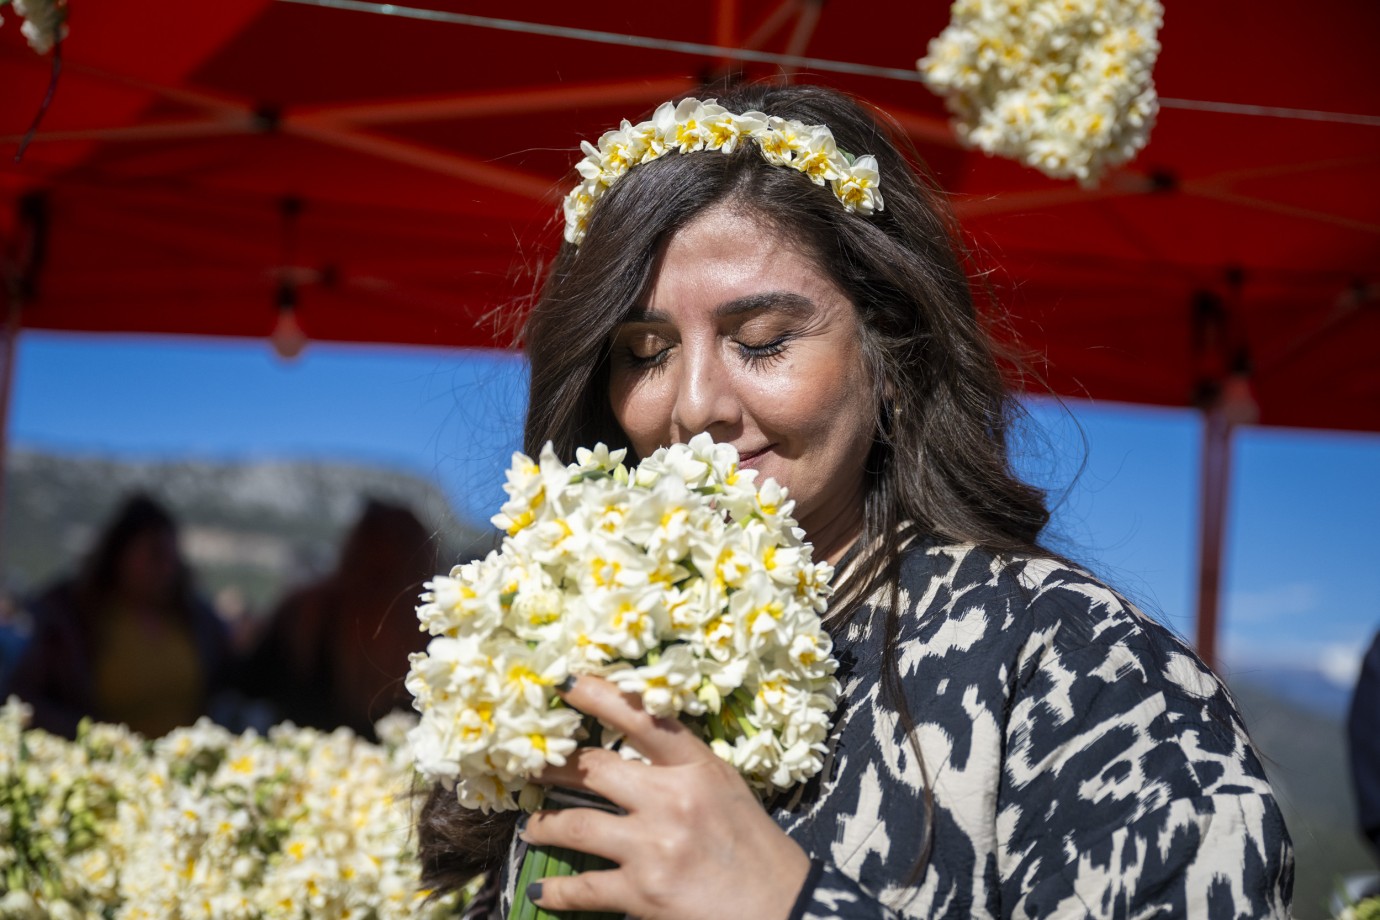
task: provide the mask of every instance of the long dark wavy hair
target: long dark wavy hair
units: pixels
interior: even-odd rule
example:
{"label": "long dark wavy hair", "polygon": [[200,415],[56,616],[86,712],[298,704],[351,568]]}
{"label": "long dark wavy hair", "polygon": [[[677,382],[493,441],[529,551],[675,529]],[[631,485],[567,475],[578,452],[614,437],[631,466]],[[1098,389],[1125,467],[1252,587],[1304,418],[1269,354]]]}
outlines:
{"label": "long dark wavy hair", "polygon": [[[999,553],[1046,553],[1037,540],[1049,517],[1043,492],[1019,480],[1012,468],[1007,442],[1021,412],[1004,379],[996,347],[971,293],[956,223],[942,196],[894,129],[851,98],[818,86],[750,84],[733,88],[717,100],[731,112],[756,111],[830,128],[840,150],[876,156],[886,208],[868,217],[847,211],[831,192],[795,170],[769,165],[750,143],[731,153],[670,154],[631,170],[606,192],[593,210],[581,245],[563,244],[523,332],[532,375],[524,438],[526,451],[534,455],[548,439],[563,458],[572,460],[576,447],[600,442],[629,448],[630,462],[638,459],[614,418],[609,398],[610,346],[615,329],[649,291],[658,253],[672,234],[712,206],[732,207],[795,241],[848,296],[857,309],[863,352],[874,385],[875,439],[867,465],[863,533],[826,623],[835,633],[860,614],[884,619],[883,691],[896,708],[923,770],[894,652],[900,625],[899,583],[902,548],[916,535],[977,544]],[[459,808],[453,795],[437,787],[424,805],[419,829],[424,883],[445,891],[502,862],[513,830],[512,814],[486,815]],[[912,883],[922,875],[929,858],[929,841],[915,861]]]}

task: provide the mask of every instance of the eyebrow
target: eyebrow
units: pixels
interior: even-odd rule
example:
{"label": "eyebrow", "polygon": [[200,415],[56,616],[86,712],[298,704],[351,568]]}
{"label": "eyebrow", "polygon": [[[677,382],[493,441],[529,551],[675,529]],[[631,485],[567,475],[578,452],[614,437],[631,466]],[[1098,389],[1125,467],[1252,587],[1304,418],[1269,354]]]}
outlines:
{"label": "eyebrow", "polygon": [[[803,295],[792,291],[779,290],[759,292],[728,301],[718,306],[714,311],[715,318],[728,318],[761,311],[773,310],[796,315],[808,314],[815,309],[815,302]],[[635,308],[623,319],[622,323],[646,323],[651,324],[669,322],[670,316],[663,311]]]}

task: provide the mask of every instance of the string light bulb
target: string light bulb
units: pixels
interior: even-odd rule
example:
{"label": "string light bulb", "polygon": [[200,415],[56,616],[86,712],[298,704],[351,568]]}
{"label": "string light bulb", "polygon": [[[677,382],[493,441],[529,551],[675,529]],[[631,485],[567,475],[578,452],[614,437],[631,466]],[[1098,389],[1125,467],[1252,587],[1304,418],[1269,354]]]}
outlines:
{"label": "string light bulb", "polygon": [[279,282],[277,293],[277,319],[270,340],[274,351],[283,359],[290,360],[298,356],[307,344],[307,338],[296,316],[297,292],[295,284],[290,279],[284,279]]}
{"label": "string light bulb", "polygon": [[278,203],[282,219],[283,239],[282,260],[276,294],[277,318],[270,339],[273,349],[282,359],[291,360],[301,353],[307,342],[307,337],[297,318],[298,290],[294,273],[297,219],[303,208],[302,199],[287,195]]}

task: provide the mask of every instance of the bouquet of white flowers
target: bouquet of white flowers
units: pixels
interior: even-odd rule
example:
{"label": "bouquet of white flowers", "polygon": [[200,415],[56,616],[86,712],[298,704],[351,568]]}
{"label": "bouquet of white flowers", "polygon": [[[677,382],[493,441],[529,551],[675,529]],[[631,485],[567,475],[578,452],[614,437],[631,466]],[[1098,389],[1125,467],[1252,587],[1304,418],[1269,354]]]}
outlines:
{"label": "bouquet of white flowers", "polygon": [[928,54],[917,63],[931,89],[945,97],[961,140],[991,154],[1010,157],[1057,178],[1075,178],[1084,183],[1094,183],[1106,168],[1131,159],[1146,143],[1158,107],[1151,73],[1160,48],[1156,35],[1164,17],[1160,0],[955,0],[950,25],[929,44]]}
{"label": "bouquet of white flowers", "polygon": [[540,807],[544,790],[528,780],[548,765],[560,766],[581,743],[618,748],[624,756],[639,756],[625,741],[564,704],[555,689],[570,674],[596,674],[639,696],[649,713],[680,718],[761,793],[789,789],[821,770],[831,715],[839,693],[830,639],[821,624],[833,568],[812,560],[785,490],[769,479],[757,487],[755,471],[739,469],[736,450],[700,435],[685,444],[660,449],[631,470],[622,465],[623,450],[581,449],[574,464],[562,464],[548,445],[538,462],[516,453],[505,487],[509,499],[492,521],[507,534],[499,550],[429,582],[417,615],[432,636],[426,652],[413,655],[407,682],[422,719],[409,735],[420,773],[453,786],[461,805],[487,810]]}

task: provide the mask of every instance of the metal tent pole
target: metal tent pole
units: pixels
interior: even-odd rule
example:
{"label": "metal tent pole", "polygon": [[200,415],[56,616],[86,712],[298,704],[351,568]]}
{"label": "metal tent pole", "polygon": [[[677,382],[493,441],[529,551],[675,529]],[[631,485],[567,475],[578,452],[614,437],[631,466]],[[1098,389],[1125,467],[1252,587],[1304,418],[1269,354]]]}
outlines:
{"label": "metal tent pole", "polygon": [[9,227],[14,234],[0,253],[0,279],[4,285],[4,316],[0,324],[0,592],[4,587],[4,564],[3,525],[5,518],[5,496],[8,466],[9,405],[12,390],[17,339],[20,331],[23,307],[36,295],[39,274],[46,257],[48,223],[48,198],[43,192],[28,192],[17,200],[13,223]]}
{"label": "metal tent pole", "polygon": [[1218,635],[1222,561],[1224,549],[1226,514],[1232,459],[1232,434],[1235,426],[1225,406],[1219,402],[1205,409],[1202,454],[1198,593],[1195,642],[1198,654],[1209,667],[1216,668],[1218,663],[1217,640]]}
{"label": "metal tent pole", "polygon": [[1229,268],[1225,274],[1227,297],[1207,291],[1199,292],[1192,305],[1193,350],[1197,373],[1195,400],[1203,412],[1204,425],[1201,474],[1198,590],[1195,643],[1199,655],[1208,666],[1216,670],[1221,663],[1218,649],[1223,562],[1232,467],[1233,434],[1237,425],[1254,423],[1260,414],[1251,387],[1252,365],[1244,334],[1237,322],[1245,277],[1239,268]]}
{"label": "metal tent pole", "polygon": [[4,542],[4,531],[8,462],[9,406],[14,373],[15,347],[19,331],[19,303],[11,298],[5,321],[0,326],[0,594],[5,589],[4,565],[6,558]]}

